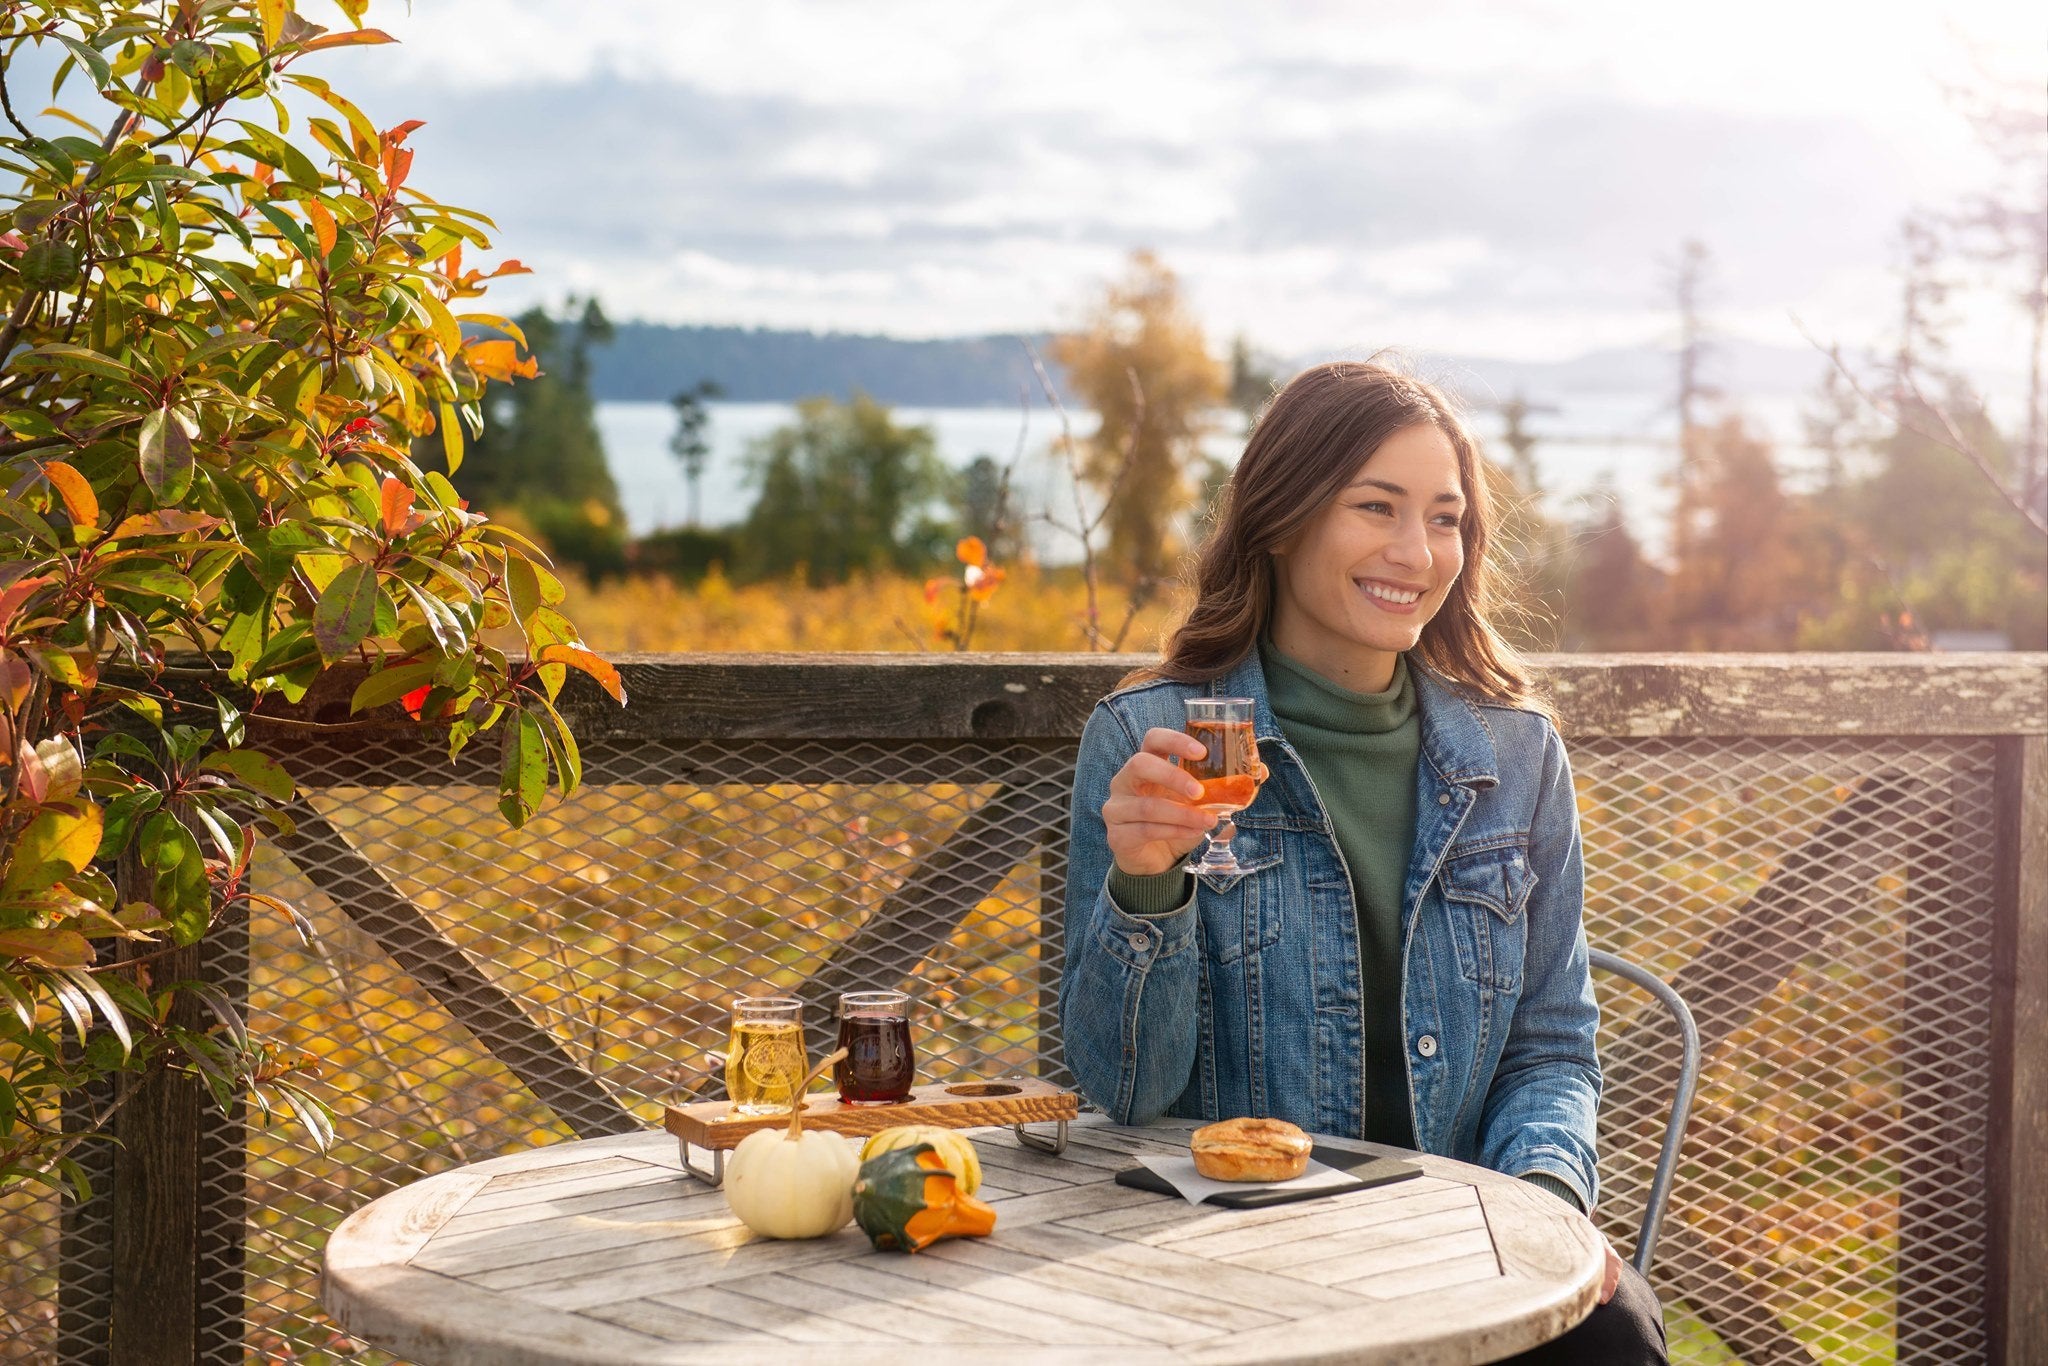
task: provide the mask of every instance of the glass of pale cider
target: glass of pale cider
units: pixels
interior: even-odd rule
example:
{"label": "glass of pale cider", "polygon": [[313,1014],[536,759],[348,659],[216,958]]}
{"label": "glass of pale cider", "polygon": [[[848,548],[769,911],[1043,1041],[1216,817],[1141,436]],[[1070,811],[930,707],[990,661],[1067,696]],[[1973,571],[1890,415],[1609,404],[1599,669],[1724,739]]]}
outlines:
{"label": "glass of pale cider", "polygon": [[751,997],[734,1000],[726,1051],[725,1080],[734,1115],[788,1114],[806,1071],[801,1001],[793,998]]}

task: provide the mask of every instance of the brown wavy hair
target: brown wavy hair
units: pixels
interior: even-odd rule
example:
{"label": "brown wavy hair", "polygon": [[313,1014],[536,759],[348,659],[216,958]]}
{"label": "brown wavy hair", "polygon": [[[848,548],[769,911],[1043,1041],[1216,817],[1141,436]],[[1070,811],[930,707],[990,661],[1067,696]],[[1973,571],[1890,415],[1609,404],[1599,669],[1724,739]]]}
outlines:
{"label": "brown wavy hair", "polygon": [[1487,557],[1493,512],[1478,448],[1450,401],[1434,385],[1376,362],[1331,362],[1303,371],[1283,387],[1262,413],[1224,494],[1217,524],[1196,565],[1196,601],[1188,617],[1172,634],[1160,665],[1135,672],[1125,683],[1163,678],[1185,683],[1207,683],[1232,669],[1253,652],[1271,624],[1275,579],[1272,556],[1349,484],[1364,461],[1390,437],[1409,427],[1428,423],[1444,433],[1454,448],[1467,511],[1461,525],[1465,564],[1435,616],[1425,626],[1410,656],[1438,676],[1482,698],[1554,715],[1517,654],[1491,623],[1502,606],[1495,598]]}

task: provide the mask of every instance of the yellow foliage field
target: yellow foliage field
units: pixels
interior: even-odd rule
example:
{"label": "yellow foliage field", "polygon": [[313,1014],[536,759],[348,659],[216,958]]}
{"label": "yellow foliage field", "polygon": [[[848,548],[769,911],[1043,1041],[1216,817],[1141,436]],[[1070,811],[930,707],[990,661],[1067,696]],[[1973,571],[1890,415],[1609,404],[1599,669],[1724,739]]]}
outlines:
{"label": "yellow foliage field", "polygon": [[[565,609],[592,648],[602,652],[744,652],[755,651],[882,652],[945,651],[955,647],[941,628],[952,625],[963,606],[957,576],[938,581],[897,574],[874,575],[834,586],[812,587],[797,579],[738,585],[716,572],[692,587],[651,575],[594,585],[568,576]],[[988,602],[977,604],[969,647],[976,651],[1084,651],[1089,649],[1087,592],[1078,570],[1013,566]],[[1185,598],[1171,589],[1138,610],[1123,633],[1123,650],[1152,651],[1184,610]],[[1129,614],[1129,594],[1121,586],[1104,584],[1097,595],[1100,631],[1113,640]],[[937,586],[931,601],[927,600],[927,583]]]}

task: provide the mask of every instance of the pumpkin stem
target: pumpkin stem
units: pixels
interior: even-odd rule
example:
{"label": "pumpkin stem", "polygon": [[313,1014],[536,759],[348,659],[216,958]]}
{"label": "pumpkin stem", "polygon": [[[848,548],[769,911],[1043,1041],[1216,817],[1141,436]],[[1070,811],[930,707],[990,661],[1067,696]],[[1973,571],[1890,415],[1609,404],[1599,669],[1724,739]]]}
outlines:
{"label": "pumpkin stem", "polygon": [[792,1090],[790,1124],[784,1137],[787,1142],[797,1140],[801,1133],[801,1119],[805,1104],[806,1094],[811,1083],[829,1068],[849,1055],[847,1048],[840,1048],[820,1061],[815,1068],[811,1069]]}

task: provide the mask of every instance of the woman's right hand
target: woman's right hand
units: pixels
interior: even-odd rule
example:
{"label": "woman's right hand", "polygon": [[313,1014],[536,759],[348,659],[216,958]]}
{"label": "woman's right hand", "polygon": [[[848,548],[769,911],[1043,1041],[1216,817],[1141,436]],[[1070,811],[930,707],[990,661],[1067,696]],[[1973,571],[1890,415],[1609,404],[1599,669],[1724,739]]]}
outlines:
{"label": "woman's right hand", "polygon": [[1171,761],[1176,757],[1200,760],[1206,753],[1205,746],[1182,731],[1156,727],[1146,732],[1139,751],[1126,762],[1110,782],[1110,795],[1102,807],[1108,845],[1117,867],[1133,877],[1154,875],[1174,870],[1216,824],[1216,817],[1189,803],[1201,795],[1200,783]]}

